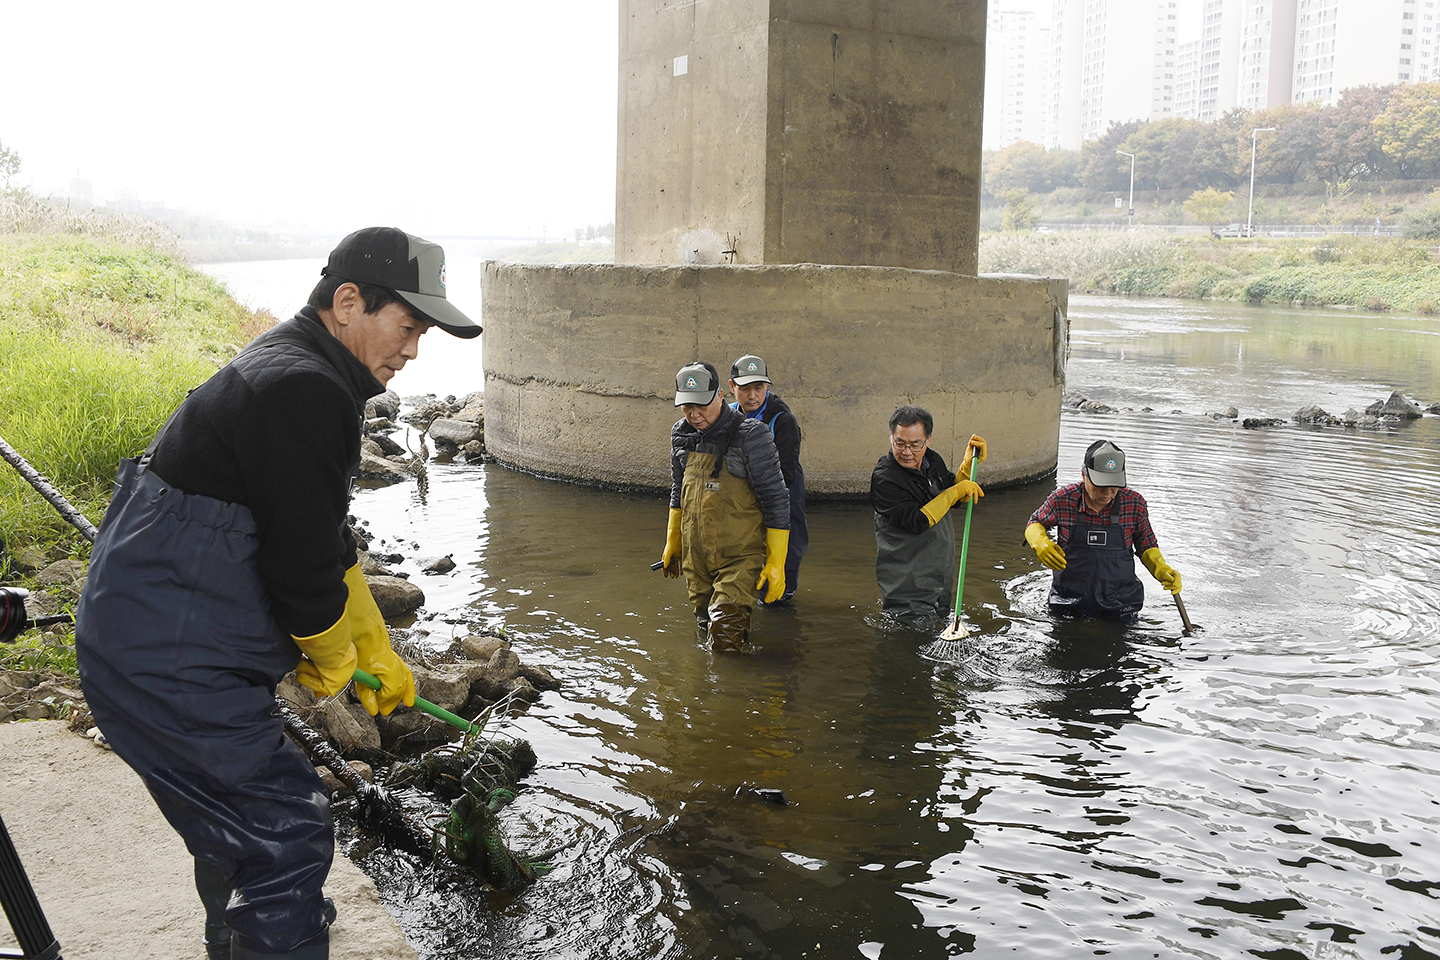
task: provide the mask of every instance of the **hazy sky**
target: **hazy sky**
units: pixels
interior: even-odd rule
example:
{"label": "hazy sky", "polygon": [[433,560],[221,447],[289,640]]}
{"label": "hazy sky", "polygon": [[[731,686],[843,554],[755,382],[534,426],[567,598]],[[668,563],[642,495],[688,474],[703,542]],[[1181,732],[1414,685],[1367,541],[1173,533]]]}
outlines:
{"label": "hazy sky", "polygon": [[289,222],[341,234],[359,224],[386,223],[429,236],[559,234],[614,219],[618,0],[413,0],[403,3],[250,0],[245,3],[0,0],[0,142],[23,158],[18,183],[42,194],[66,195],[75,175],[91,180],[97,201],[130,191],[143,201],[159,201],[241,223]]}

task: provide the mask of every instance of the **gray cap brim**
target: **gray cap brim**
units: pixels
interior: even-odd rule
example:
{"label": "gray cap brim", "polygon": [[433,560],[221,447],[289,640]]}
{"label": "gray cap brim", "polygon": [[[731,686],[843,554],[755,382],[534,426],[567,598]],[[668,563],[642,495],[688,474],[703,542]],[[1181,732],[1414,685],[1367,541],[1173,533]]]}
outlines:
{"label": "gray cap brim", "polygon": [[735,378],[733,381],[736,386],[741,386],[748,385],[755,382],[763,382],[770,385],[773,382],[766,376],[760,375],[752,376]]}
{"label": "gray cap brim", "polygon": [[1124,469],[1110,472],[1103,471],[1093,466],[1087,469],[1087,475],[1093,485],[1100,487],[1122,487],[1127,485],[1126,476]]}
{"label": "gray cap brim", "polygon": [[703,406],[708,406],[715,398],[718,393],[718,388],[706,391],[676,391],[674,406],[678,407],[684,404],[691,404]]}
{"label": "gray cap brim", "polygon": [[482,333],[482,327],[470,319],[444,297],[421,294],[400,290],[395,290],[396,295],[403,299],[419,317],[439,327],[446,332],[457,337],[468,339],[478,336]]}

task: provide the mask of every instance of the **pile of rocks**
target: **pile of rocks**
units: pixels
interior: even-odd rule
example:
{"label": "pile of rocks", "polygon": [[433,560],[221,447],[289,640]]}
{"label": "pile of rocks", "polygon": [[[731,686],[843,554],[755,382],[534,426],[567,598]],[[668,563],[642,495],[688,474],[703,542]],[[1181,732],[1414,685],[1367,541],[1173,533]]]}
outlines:
{"label": "pile of rocks", "polygon": [[[451,396],[440,399],[430,396],[406,398],[403,402],[410,411],[401,415],[402,399],[391,390],[367,401],[362,446],[361,479],[390,483],[403,481],[423,474],[423,464],[428,457],[427,442],[434,445],[436,456],[445,459],[461,456],[470,462],[482,460],[484,455],[483,392],[471,393],[461,399]],[[411,452],[390,436],[399,427],[399,422],[408,423],[421,431],[420,450]]]}
{"label": "pile of rocks", "polygon": [[[1432,402],[1427,407],[1395,390],[1387,400],[1373,402],[1363,410],[1351,409],[1340,415],[1334,415],[1312,404],[1296,412],[1289,420],[1273,417],[1241,417],[1238,408],[1231,406],[1206,412],[1204,416],[1210,419],[1238,421],[1244,429],[1255,429],[1281,426],[1289,422],[1313,425],[1376,428],[1422,417],[1426,414],[1440,415],[1440,402]],[[1117,409],[1099,401],[1089,399],[1078,393],[1066,392],[1062,398],[1062,407],[1091,414],[1117,413]],[[1151,407],[1143,407],[1140,412],[1153,412]],[[1175,409],[1171,414],[1180,414],[1184,411]],[[1135,408],[1124,408],[1130,412]]]}
{"label": "pile of rocks", "polygon": [[[538,699],[542,691],[559,689],[559,683],[545,668],[524,664],[510,648],[510,641],[499,634],[479,634],[458,639],[446,652],[434,656],[408,650],[418,695],[466,719],[475,718],[502,700],[523,708]],[[344,757],[374,763],[398,753],[411,754],[460,737],[460,731],[420,711],[402,708],[387,716],[371,718],[350,693],[321,700],[289,676],[277,690],[306,722],[325,736]]]}

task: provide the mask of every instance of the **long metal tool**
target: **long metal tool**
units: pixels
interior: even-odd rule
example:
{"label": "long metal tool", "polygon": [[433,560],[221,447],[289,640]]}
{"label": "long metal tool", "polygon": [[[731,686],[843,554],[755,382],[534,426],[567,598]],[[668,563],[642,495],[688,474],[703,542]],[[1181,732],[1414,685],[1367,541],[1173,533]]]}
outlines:
{"label": "long metal tool", "polygon": [[[975,499],[973,495],[967,503],[966,515],[957,580],[957,589],[953,614],[949,623],[940,636],[940,640],[958,640],[967,636],[967,631],[961,619],[963,591],[971,519]],[[971,449],[971,458],[970,481],[974,481],[979,460]]]}

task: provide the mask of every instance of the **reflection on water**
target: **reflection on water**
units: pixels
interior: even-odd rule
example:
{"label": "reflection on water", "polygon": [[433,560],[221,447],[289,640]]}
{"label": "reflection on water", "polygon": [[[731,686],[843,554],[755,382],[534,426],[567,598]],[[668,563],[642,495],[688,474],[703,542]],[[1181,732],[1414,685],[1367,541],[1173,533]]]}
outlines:
{"label": "reflection on water", "polygon": [[[1059,480],[1073,479],[1084,446],[1108,435],[1128,451],[1131,481],[1147,497],[1164,554],[1184,576],[1187,609],[1201,630],[1184,638],[1174,604],[1146,575],[1147,604],[1136,624],[1054,623],[1044,609],[1048,577],[1022,542],[1024,521],[1054,484],[991,492],[974,512],[965,596],[970,634],[938,662],[917,653],[932,638],[889,627],[878,617],[870,515],[858,504],[817,504],[796,607],[757,612],[752,655],[718,658],[696,641],[682,586],[648,571],[664,540],[664,499],[567,486],[494,467],[434,465],[424,499],[410,484],[361,493],[354,507],[378,536],[456,558],[458,570],[439,578],[408,568],[429,598],[421,627],[444,639],[473,622],[505,622],[523,658],[546,665],[566,684],[509,727],[534,743],[541,765],[503,817],[516,847],[538,849],[569,843],[558,870],[518,897],[475,898],[373,852],[385,896],[424,955],[439,957],[925,957],[974,956],[1421,957],[1440,955],[1440,575],[1440,417],[1368,432],[1290,427],[1254,432],[1200,414],[1234,403],[1245,415],[1286,416],[1309,401],[1344,410],[1400,390],[1437,400],[1435,320],[1075,298],[1071,389],[1133,412],[1063,415]],[[783,790],[788,806],[760,802],[746,786]]]}

